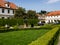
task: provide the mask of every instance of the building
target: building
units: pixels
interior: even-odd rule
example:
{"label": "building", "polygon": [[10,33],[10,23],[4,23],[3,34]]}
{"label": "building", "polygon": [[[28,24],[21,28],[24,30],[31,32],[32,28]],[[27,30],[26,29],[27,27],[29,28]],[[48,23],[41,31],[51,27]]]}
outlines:
{"label": "building", "polygon": [[58,23],[58,20],[60,20],[60,11],[52,11],[54,12],[50,12],[44,16],[38,16],[38,18],[40,21],[38,22],[42,23],[42,20],[44,22],[45,20],[45,23]]}
{"label": "building", "polygon": [[17,8],[17,7],[14,3],[5,1],[6,0],[0,0],[0,18],[5,18],[5,19],[9,18],[14,17],[14,12]]}
{"label": "building", "polygon": [[48,13],[45,18],[45,22],[48,23],[58,23],[58,20],[60,20],[60,11],[54,11],[49,13]]}
{"label": "building", "polygon": [[43,14],[44,15],[37,14],[39,21],[40,19],[39,23],[45,23],[45,15]]}

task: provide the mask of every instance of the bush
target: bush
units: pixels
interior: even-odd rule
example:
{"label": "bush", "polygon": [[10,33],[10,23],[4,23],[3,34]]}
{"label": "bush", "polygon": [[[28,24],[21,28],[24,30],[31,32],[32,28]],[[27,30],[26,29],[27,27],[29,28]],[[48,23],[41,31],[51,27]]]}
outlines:
{"label": "bush", "polygon": [[40,26],[40,28],[45,29],[51,29],[56,27],[60,27],[60,25],[48,24],[43,25],[45,26]]}
{"label": "bush", "polygon": [[5,26],[7,24],[11,26],[13,26],[18,24],[20,24],[18,25],[23,24],[23,19],[0,19],[0,26]]}
{"label": "bush", "polygon": [[40,28],[45,29],[51,29],[55,27],[51,27],[55,25],[50,24],[45,24],[45,25],[40,27]]}
{"label": "bush", "polygon": [[44,35],[39,38],[28,45],[48,45],[52,38],[54,38],[54,37],[56,33],[59,29],[58,27],[57,27],[53,29],[48,32]]}
{"label": "bush", "polygon": [[39,21],[38,19],[28,19],[28,23],[30,24],[37,25]]}
{"label": "bush", "polygon": [[[0,19],[0,26],[5,26],[6,24],[12,26],[19,24],[17,25],[23,25],[24,24],[24,20],[23,19],[19,19],[13,18],[15,19]],[[35,24],[33,25],[37,24],[38,20],[39,19],[28,19],[28,24]]]}

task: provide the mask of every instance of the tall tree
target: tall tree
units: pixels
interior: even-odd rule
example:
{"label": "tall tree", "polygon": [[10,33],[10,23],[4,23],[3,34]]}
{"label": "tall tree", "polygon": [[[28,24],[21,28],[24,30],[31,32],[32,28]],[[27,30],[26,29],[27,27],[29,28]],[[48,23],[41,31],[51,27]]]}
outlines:
{"label": "tall tree", "polygon": [[38,13],[41,15],[46,14],[48,12],[44,10],[42,10]]}
{"label": "tall tree", "polygon": [[26,13],[26,12],[25,8],[19,7],[15,12],[15,17],[17,17],[22,18]]}
{"label": "tall tree", "polygon": [[28,10],[27,14],[29,18],[35,18],[36,16],[36,11],[30,10]]}

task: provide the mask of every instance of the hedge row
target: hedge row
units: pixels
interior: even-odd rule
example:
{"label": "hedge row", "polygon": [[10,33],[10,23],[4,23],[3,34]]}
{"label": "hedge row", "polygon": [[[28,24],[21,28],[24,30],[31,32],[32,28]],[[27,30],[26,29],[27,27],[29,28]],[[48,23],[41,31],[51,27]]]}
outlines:
{"label": "hedge row", "polygon": [[[20,25],[23,25],[24,23],[24,19],[0,19],[0,26],[3,26],[7,24],[13,26],[14,25],[18,25],[16,24]],[[27,20],[28,24],[33,24],[31,23],[36,24],[37,24],[38,20],[39,19],[28,19],[28,22]]]}
{"label": "hedge row", "polygon": [[55,28],[51,30],[41,37],[34,41],[31,41],[33,42],[27,45],[48,45],[49,44],[50,45],[50,42],[51,40],[55,35],[59,29],[57,26],[56,28]]}
{"label": "hedge row", "polygon": [[60,28],[55,34],[53,38],[49,41],[48,45],[57,45],[57,44],[56,40],[57,41],[59,37],[59,32]]}
{"label": "hedge row", "polygon": [[[5,28],[1,28],[0,31],[0,33],[8,32],[13,31],[17,31],[26,30],[24,31],[31,30],[42,30],[39,28],[24,28],[20,29],[16,28],[12,29]],[[44,29],[43,28],[43,30],[44,30]]]}
{"label": "hedge row", "polygon": [[10,25],[16,25],[18,23],[19,24],[23,24],[23,20],[21,19],[0,19],[0,25],[3,26],[7,24]]}

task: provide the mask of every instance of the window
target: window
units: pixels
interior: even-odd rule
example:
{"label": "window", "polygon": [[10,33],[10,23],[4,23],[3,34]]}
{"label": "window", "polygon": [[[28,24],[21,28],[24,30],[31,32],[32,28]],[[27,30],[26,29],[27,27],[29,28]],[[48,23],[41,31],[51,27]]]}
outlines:
{"label": "window", "polygon": [[2,9],[2,13],[4,13],[4,9]]}
{"label": "window", "polygon": [[13,9],[13,13],[14,15],[14,11]]}
{"label": "window", "polygon": [[8,13],[10,13],[10,10],[8,10]]}
{"label": "window", "polygon": [[10,7],[8,3],[6,3],[5,6],[9,8]]}
{"label": "window", "polygon": [[9,7],[9,3],[8,6],[6,7]]}

